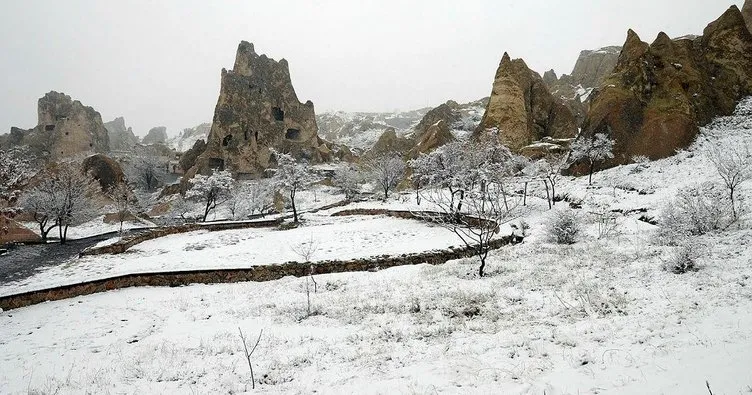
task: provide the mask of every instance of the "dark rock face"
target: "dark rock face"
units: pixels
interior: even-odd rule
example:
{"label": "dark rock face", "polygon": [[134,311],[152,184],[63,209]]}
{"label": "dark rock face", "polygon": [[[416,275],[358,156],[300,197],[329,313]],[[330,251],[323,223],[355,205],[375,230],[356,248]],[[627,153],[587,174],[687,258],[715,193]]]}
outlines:
{"label": "dark rock face", "polygon": [[123,117],[119,117],[111,121],[104,124],[104,125],[107,130],[110,142],[110,151],[130,151],[133,147],[139,143],[139,139],[134,134],[131,127],[126,127],[125,121]]}
{"label": "dark rock face", "polygon": [[92,108],[82,105],[80,101],[75,101],[65,94],[52,91],[38,100],[38,125],[34,128],[27,131],[17,128],[12,128],[11,133],[6,139],[8,145],[29,145],[35,152],[52,160],[74,156],[80,154],[97,152],[101,153],[109,151],[109,138],[99,113]]}
{"label": "dark rock face", "polygon": [[179,160],[179,164],[183,171],[185,172],[192,168],[196,163],[196,161],[201,154],[203,154],[206,149],[206,143],[202,140],[196,140],[193,146],[182,155]]}
{"label": "dark rock face", "polygon": [[643,43],[634,31],[630,31],[614,72],[604,83],[591,102],[591,107],[583,127],[583,134],[606,133],[616,140],[614,165],[628,163],[634,155],[644,155],[654,159],[670,156],[677,150],[691,145],[699,130],[698,125],[705,125],[715,116],[731,114],[740,98],[752,93],[752,37],[738,8],[733,6],[717,20],[706,27],[703,36],[694,39],[684,38],[671,40],[665,33],[660,33],[652,44]]}
{"label": "dark rock face", "polygon": [[147,145],[156,144],[166,144],[167,138],[166,127],[162,126],[158,126],[153,128],[148,131],[147,135],[143,138],[142,143]]}
{"label": "dark rock face", "polygon": [[309,101],[305,103],[299,102],[291,81],[287,61],[283,59],[278,62],[263,55],[257,55],[252,44],[244,41],[239,45],[233,70],[229,71],[223,69],[221,77],[221,88],[205,153],[198,158],[195,171],[205,172],[212,168],[226,168],[237,174],[258,175],[270,166],[270,157],[272,148],[315,163],[322,160],[313,103]]}
{"label": "dark rock face", "polygon": [[447,122],[441,119],[427,128],[427,130],[418,136],[417,141],[415,145],[408,154],[408,158],[416,158],[421,154],[430,152],[438,148],[455,140],[455,138],[451,131]]}
{"label": "dark rock face", "polygon": [[570,110],[551,95],[540,75],[529,69],[522,59],[513,60],[505,53],[497,70],[490,98],[483,118],[475,133],[475,137],[484,138],[488,136],[488,131],[494,128],[498,129],[499,142],[516,151],[545,137],[562,138],[574,137],[577,132],[577,123]]}
{"label": "dark rock face", "polygon": [[749,31],[752,32],[752,0],[745,0],[742,10],[742,13]]}
{"label": "dark rock face", "polygon": [[122,168],[118,162],[102,154],[96,154],[85,159],[82,164],[83,170],[99,182],[100,186],[103,191],[107,191],[111,188],[120,183],[124,182],[125,177]]}

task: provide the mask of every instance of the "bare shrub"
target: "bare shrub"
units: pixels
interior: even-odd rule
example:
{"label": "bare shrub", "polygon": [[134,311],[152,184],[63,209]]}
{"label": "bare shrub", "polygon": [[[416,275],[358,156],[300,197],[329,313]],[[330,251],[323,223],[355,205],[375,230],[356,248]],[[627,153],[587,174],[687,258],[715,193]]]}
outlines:
{"label": "bare shrub", "polygon": [[688,236],[697,236],[726,228],[732,221],[733,216],[730,209],[730,205],[725,202],[727,198],[722,190],[713,184],[707,183],[688,187],[679,191],[675,199],[664,208],[662,218],[662,235],[669,244],[674,244],[678,241]]}
{"label": "bare shrub", "polygon": [[697,261],[699,254],[699,248],[693,244],[689,243],[680,247],[676,253],[671,256],[668,260],[664,262],[664,269],[675,274],[683,274],[692,271],[700,270]]}
{"label": "bare shrub", "polygon": [[574,244],[581,233],[581,223],[579,216],[571,209],[556,210],[548,225],[547,230],[550,240],[558,244]]}

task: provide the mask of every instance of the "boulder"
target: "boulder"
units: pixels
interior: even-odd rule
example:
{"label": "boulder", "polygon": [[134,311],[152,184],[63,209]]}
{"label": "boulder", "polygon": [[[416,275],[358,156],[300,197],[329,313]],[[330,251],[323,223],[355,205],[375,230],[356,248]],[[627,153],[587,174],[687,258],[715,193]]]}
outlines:
{"label": "boulder", "polygon": [[54,160],[75,156],[81,154],[104,153],[109,151],[109,136],[99,113],[92,108],[85,106],[81,103],[62,93],[51,91],[38,100],[38,124],[35,128],[28,130],[12,128],[10,136],[5,139],[8,145],[29,145],[34,152]]}
{"label": "boulder", "polygon": [[574,136],[577,131],[576,121],[570,110],[551,95],[540,75],[529,69],[522,59],[513,60],[505,53],[496,72],[491,95],[482,120],[474,135],[481,139],[492,135],[489,130],[498,129],[498,134],[492,134],[503,144],[515,151],[545,137],[566,138]]}
{"label": "boulder", "polygon": [[139,139],[134,134],[131,127],[126,127],[125,121],[123,117],[118,117],[111,121],[104,124],[109,136],[110,146],[110,151],[130,151],[139,143]]}
{"label": "boulder", "polygon": [[615,139],[615,158],[605,165],[628,164],[633,156],[645,156],[656,159],[673,155],[676,150],[685,148],[691,144],[699,131],[699,126],[706,124],[717,116],[731,114],[740,98],[752,93],[752,37],[738,8],[734,5],[717,20],[707,26],[702,37],[671,39],[661,32],[652,44],[644,43],[635,32],[630,30],[613,74],[607,78],[600,90],[595,93],[586,119],[583,125],[583,134],[587,136],[603,132]]}
{"label": "boulder", "polygon": [[207,173],[211,168],[228,169],[237,175],[258,175],[271,166],[270,159],[272,149],[292,154],[296,158],[315,163],[322,161],[318,148],[317,127],[313,103],[309,101],[305,103],[299,102],[291,81],[288,64],[285,59],[278,61],[256,53],[253,44],[243,41],[238,47],[233,71],[222,70],[220,94],[216,106],[211,130],[208,137],[206,150],[198,159],[195,166],[185,176],[190,177],[197,172]]}
{"label": "boulder", "polygon": [[150,129],[147,134],[142,140],[142,143],[147,145],[158,144],[166,144],[168,139],[167,135],[167,131],[166,127],[162,126],[158,126]]}
{"label": "boulder", "polygon": [[107,191],[118,184],[124,182],[125,178],[122,168],[118,162],[102,154],[97,154],[86,158],[82,164],[83,170],[99,182],[102,191]]}
{"label": "boulder", "polygon": [[0,246],[12,243],[20,243],[39,242],[41,239],[36,233],[4,215],[0,215]]}

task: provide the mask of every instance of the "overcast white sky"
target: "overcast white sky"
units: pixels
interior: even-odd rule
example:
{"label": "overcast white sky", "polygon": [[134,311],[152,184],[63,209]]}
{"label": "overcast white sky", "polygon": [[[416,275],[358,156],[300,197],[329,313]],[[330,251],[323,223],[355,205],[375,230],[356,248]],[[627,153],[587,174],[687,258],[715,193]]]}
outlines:
{"label": "overcast white sky", "polygon": [[651,42],[661,29],[671,36],[698,33],[732,4],[742,5],[742,0],[455,0],[379,0],[369,1],[335,0],[302,1],[112,0],[0,0],[0,68],[4,81],[0,96],[0,133],[7,133],[12,125],[27,128],[36,125],[36,100],[50,90],[61,91],[100,111],[105,122],[122,115],[137,134],[144,134],[151,126],[166,125],[170,134],[212,119],[219,90],[221,67],[231,68],[238,43],[243,39],[254,43],[258,53],[289,61],[293,83],[301,101],[313,100],[317,111],[386,111],[435,106],[449,99],[464,102],[488,96],[496,68],[504,51],[526,60],[529,66],[539,72],[554,68],[558,74],[570,72],[581,49],[623,44],[628,27],[636,30],[643,40]]}

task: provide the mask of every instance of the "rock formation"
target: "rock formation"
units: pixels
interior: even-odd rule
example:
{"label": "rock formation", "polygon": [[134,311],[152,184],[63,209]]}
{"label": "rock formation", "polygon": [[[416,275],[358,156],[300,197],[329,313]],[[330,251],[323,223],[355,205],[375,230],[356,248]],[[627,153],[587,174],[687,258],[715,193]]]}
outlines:
{"label": "rock formation", "polygon": [[166,127],[162,126],[158,126],[150,129],[147,134],[142,140],[142,143],[146,145],[157,144],[167,144],[167,136]]}
{"label": "rock formation", "polygon": [[74,156],[80,154],[97,152],[101,153],[109,151],[109,138],[99,113],[90,107],[84,106],[81,102],[72,100],[70,96],[52,91],[38,100],[38,125],[30,131],[12,127],[10,136],[6,137],[6,144],[11,145],[21,144],[28,145],[37,153],[43,155],[52,160]]}
{"label": "rock formation", "polygon": [[109,145],[111,151],[130,151],[133,147],[139,143],[139,139],[133,132],[131,127],[126,127],[124,117],[118,117],[111,121],[104,124],[109,136]]}
{"label": "rock formation", "polygon": [[41,239],[36,233],[4,215],[0,213],[0,246],[12,243],[31,243],[40,241]]}
{"label": "rock formation", "polygon": [[291,81],[288,65],[285,59],[278,61],[256,53],[253,44],[243,41],[239,45],[233,70],[222,70],[220,93],[207,143],[206,151],[198,158],[195,168],[186,174],[190,178],[195,171],[206,172],[211,168],[229,169],[236,174],[258,175],[270,166],[271,149],[289,153],[298,158],[314,162],[322,162],[322,151],[327,151],[323,141],[318,138],[313,102],[299,102]]}
{"label": "rock formation", "polygon": [[752,32],[752,0],[745,0],[742,10],[742,13],[749,31]]}
{"label": "rock formation", "polygon": [[459,111],[459,104],[454,101],[450,100],[445,103],[428,111],[415,128],[414,132],[417,139],[421,138],[423,134],[427,132],[432,126],[441,121],[444,121],[444,126],[448,131],[450,126],[462,121],[462,115]]}
{"label": "rock formation", "polygon": [[123,170],[118,162],[102,154],[97,154],[86,158],[82,164],[83,170],[99,182],[101,189],[106,192],[117,184],[124,182],[125,178]]}
{"label": "rock formation", "polygon": [[643,155],[655,159],[669,156],[692,143],[699,130],[698,126],[708,123],[713,117],[732,113],[737,102],[741,97],[752,93],[752,37],[738,8],[734,5],[717,20],[708,25],[701,37],[673,39],[661,32],[652,44],[643,43],[636,33],[630,30],[614,72],[595,95],[583,129],[583,134],[605,133],[616,139],[614,164],[628,163],[634,155]]}
{"label": "rock formation", "polygon": [[395,129],[390,127],[385,130],[378,140],[370,150],[364,154],[364,157],[374,157],[383,154],[392,152],[404,155],[415,146],[415,140],[401,136],[398,136]]}
{"label": "rock formation", "polygon": [[199,156],[203,154],[206,149],[206,144],[203,138],[195,141],[194,145],[188,150],[180,156],[179,164],[184,173],[185,172],[194,167]]}
{"label": "rock formation", "polygon": [[198,140],[208,140],[208,136],[211,129],[211,123],[203,123],[192,128],[186,128],[176,137],[169,140],[167,144],[178,152],[185,152],[193,147]]}
{"label": "rock formation", "polygon": [[545,137],[562,138],[573,137],[577,131],[576,121],[570,110],[551,95],[540,75],[529,69],[522,59],[511,60],[509,55],[505,53],[496,72],[491,95],[483,118],[475,133],[475,137],[487,137],[489,130],[495,128],[499,130],[498,137],[501,143],[516,151]]}
{"label": "rock formation", "polygon": [[417,141],[415,145],[408,154],[408,158],[415,158],[424,153],[428,153],[442,146],[455,140],[455,136],[451,132],[449,125],[445,120],[441,119],[430,126],[422,133],[417,136]]}

